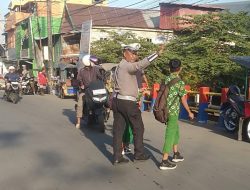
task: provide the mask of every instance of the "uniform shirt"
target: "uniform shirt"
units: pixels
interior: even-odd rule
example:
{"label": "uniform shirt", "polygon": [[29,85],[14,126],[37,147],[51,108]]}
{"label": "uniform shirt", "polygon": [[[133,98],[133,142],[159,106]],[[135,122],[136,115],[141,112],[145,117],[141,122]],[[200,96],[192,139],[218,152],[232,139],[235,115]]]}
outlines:
{"label": "uniform shirt", "polygon": [[148,58],[146,58],[142,60],[137,62],[127,62],[124,58],[119,64],[115,73],[115,84],[117,90],[118,88],[119,94],[120,94],[124,96],[131,96],[135,98],[139,97],[138,96],[138,87],[136,75],[138,71],[143,69],[150,65],[150,62]]}
{"label": "uniform shirt", "polygon": [[[180,81],[175,84],[176,85],[171,86],[169,92],[167,100],[167,105],[169,113],[169,115],[173,116],[177,116],[179,115],[180,107],[180,98],[184,96],[187,93],[185,89],[185,84],[181,79]],[[165,82],[165,84],[169,83],[171,80],[178,77],[178,74],[174,73],[171,73],[170,76],[166,77]],[[178,96],[177,98],[175,97]],[[174,104],[173,102],[174,100]]]}

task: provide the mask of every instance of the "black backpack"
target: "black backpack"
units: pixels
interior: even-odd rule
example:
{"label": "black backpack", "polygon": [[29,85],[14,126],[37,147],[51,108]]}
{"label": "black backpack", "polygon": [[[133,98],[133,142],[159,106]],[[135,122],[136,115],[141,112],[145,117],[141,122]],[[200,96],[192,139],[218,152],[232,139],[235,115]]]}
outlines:
{"label": "black backpack", "polygon": [[[162,123],[166,123],[168,119],[168,113],[167,102],[167,98],[169,93],[170,87],[174,85],[182,79],[178,78],[174,78],[167,84],[161,84],[153,109],[153,113],[155,117],[156,120]],[[173,100],[172,105],[175,102],[178,97],[177,95],[176,98]]]}

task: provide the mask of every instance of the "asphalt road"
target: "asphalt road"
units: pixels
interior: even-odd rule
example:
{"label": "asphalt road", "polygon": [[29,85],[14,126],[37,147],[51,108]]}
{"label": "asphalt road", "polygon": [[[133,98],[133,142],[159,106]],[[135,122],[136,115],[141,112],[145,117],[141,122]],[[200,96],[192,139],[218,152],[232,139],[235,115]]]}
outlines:
{"label": "asphalt road", "polygon": [[209,190],[213,189],[240,190],[250,190],[250,143],[235,141],[236,136],[228,134],[213,123],[204,126],[190,123],[180,122],[181,134],[181,145],[180,149],[186,160],[179,164],[176,170],[162,171],[158,169],[163,141],[165,128],[154,120],[151,113],[142,113],[145,125],[145,143],[146,151],[152,155],[152,159],[143,163],[132,163],[116,167],[111,164],[112,156],[112,117],[108,123],[106,134],[100,134],[97,130],[85,129],[81,130],[74,129],[74,106],[75,102],[71,99],[62,100],[54,96],[47,95],[43,96],[24,96],[19,104],[15,105],[0,99],[0,190],[88,190],[95,189],[108,190],[112,189],[121,190],[133,190],[137,189],[148,190],[166,189],[171,190]]}

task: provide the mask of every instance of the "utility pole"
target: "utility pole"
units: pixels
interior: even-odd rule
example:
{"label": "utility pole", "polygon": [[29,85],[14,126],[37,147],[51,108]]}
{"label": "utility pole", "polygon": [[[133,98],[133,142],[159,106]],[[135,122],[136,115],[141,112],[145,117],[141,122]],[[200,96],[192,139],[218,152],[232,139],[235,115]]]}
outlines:
{"label": "utility pole", "polygon": [[[39,38],[39,44],[40,48],[39,48],[42,53],[42,60],[41,61],[43,64],[44,60],[44,52],[42,44],[41,34],[41,30],[39,21],[38,16],[38,5],[36,0],[34,1],[35,3],[35,8],[36,6],[35,10],[35,14],[34,12],[36,18],[38,30]],[[39,65],[43,65],[40,63],[39,61]]]}
{"label": "utility pole", "polygon": [[52,35],[51,18],[52,17],[51,12],[51,0],[47,0],[47,15],[48,31],[48,56],[49,54],[48,59],[49,57],[48,64],[48,80],[49,88],[49,92],[52,93],[52,83],[51,79],[53,75],[53,52]]}

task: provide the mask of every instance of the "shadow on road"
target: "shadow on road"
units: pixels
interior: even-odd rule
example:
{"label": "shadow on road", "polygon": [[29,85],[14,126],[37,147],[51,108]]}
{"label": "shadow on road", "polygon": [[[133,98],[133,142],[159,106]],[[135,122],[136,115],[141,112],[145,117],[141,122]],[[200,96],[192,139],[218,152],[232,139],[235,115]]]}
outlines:
{"label": "shadow on road", "polygon": [[76,121],[75,120],[76,115],[75,111],[74,111],[71,109],[63,109],[63,115],[67,116],[69,121],[73,124],[75,124]]}
{"label": "shadow on road", "polygon": [[112,148],[112,138],[109,134],[103,133],[101,133],[97,130],[90,128],[88,128],[85,126],[81,128],[81,130],[85,137],[91,141],[108,160],[112,163],[113,159]]}
{"label": "shadow on road", "polygon": [[16,132],[1,132],[0,135],[0,148],[7,148],[11,146],[17,146],[21,144],[20,141],[20,140],[23,135],[24,134],[18,131]]}
{"label": "shadow on road", "polygon": [[223,127],[219,126],[219,122],[214,122],[214,121],[206,123],[200,123],[197,121],[191,121],[181,120],[182,122],[190,124],[194,126],[199,127],[205,128],[209,130],[210,130],[210,132],[214,133],[218,135],[219,135],[235,140],[237,140],[237,133],[231,133],[226,131]]}
{"label": "shadow on road", "polygon": [[[84,124],[84,120],[82,120],[81,123],[81,131],[85,137],[91,141],[99,150],[101,152],[102,152],[105,157],[112,163],[112,139],[111,135],[107,134],[105,134],[108,132],[109,132],[112,130],[110,125],[106,125],[106,133],[104,133],[100,133],[98,130],[94,130],[98,128],[99,127],[94,126],[93,128],[85,126]],[[67,116],[70,122],[74,124],[75,122],[75,111],[74,111],[71,109],[63,109],[63,115]],[[110,150],[107,149],[110,148]]]}

